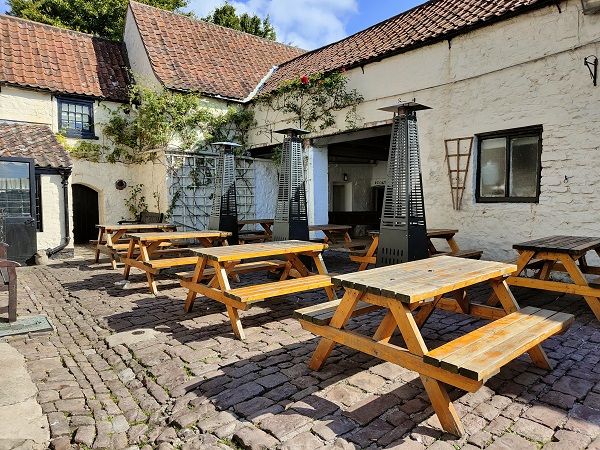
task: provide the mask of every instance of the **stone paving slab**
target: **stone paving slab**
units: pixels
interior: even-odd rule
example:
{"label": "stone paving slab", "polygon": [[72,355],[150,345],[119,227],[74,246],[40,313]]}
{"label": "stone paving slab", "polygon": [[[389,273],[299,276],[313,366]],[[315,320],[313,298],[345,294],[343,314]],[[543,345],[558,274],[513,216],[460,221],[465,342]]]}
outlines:
{"label": "stone paving slab", "polygon": [[[315,291],[274,298],[240,313],[248,338],[243,342],[234,338],[225,309],[220,303],[199,297],[191,313],[182,311],[186,293],[169,273],[158,277],[159,296],[149,295],[145,274],[132,269],[130,289],[116,289],[113,283],[121,278],[121,270],[112,270],[107,263],[93,264],[92,253],[50,265],[19,268],[19,315],[47,314],[57,331],[36,333],[4,339],[23,356],[38,393],[36,398],[50,426],[51,448],[58,449],[333,449],[521,449],[600,448],[600,326],[581,297],[514,288],[515,296],[522,306],[532,305],[576,314],[576,321],[566,334],[548,339],[543,345],[555,368],[550,373],[534,367],[526,354],[507,365],[475,394],[453,389],[449,392],[467,432],[461,439],[443,432],[416,373],[347,348],[336,346],[322,371],[312,372],[306,365],[319,340],[304,330],[292,316],[293,310],[325,301],[325,292]],[[422,330],[431,348],[479,326],[484,321],[437,310]],[[344,273],[357,269],[342,252],[326,251],[324,260],[331,272]],[[380,311],[357,318],[351,326],[372,332]],[[474,287],[468,294],[483,300],[490,294],[488,287]],[[265,276],[253,274],[241,277],[242,285]]]}

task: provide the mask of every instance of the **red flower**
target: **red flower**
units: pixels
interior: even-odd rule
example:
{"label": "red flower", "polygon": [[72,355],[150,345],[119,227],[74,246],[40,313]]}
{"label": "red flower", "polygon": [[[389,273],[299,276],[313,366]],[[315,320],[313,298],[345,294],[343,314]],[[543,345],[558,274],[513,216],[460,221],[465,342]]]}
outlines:
{"label": "red flower", "polygon": [[319,82],[317,83],[321,83],[324,81],[321,79],[317,81]]}
{"label": "red flower", "polygon": [[346,69],[344,68],[341,69],[342,72],[346,72]]}
{"label": "red flower", "polygon": [[309,80],[307,76],[302,76],[300,79],[301,83],[304,84],[308,84]]}

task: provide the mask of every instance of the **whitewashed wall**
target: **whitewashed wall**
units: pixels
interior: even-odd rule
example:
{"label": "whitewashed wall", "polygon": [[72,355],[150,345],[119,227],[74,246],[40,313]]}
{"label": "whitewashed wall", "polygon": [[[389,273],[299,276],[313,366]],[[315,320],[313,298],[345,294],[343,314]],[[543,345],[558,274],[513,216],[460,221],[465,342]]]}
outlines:
{"label": "whitewashed wall", "polygon": [[256,218],[273,218],[275,214],[275,210],[277,198],[278,175],[277,170],[277,166],[271,159],[254,159],[255,212]]}
{"label": "whitewashed wall", "polygon": [[[376,109],[401,100],[415,100],[434,109],[418,112],[427,219],[430,227],[457,227],[460,231],[456,238],[461,247],[483,249],[485,259],[513,259],[516,255],[511,244],[537,237],[556,234],[600,235],[600,170],[598,130],[600,126],[600,87],[594,87],[582,60],[589,55],[600,56],[600,15],[582,15],[580,2],[560,2],[561,14],[556,6],[550,6],[454,38],[374,63],[347,72],[350,88],[356,88],[365,98],[358,111],[366,124],[391,118],[390,114]],[[444,140],[475,135],[480,133],[541,124],[543,128],[542,176],[540,203],[474,203],[474,157],[469,168],[468,179],[461,210],[453,210],[445,158]],[[259,146],[261,137],[257,136],[254,143]]]}

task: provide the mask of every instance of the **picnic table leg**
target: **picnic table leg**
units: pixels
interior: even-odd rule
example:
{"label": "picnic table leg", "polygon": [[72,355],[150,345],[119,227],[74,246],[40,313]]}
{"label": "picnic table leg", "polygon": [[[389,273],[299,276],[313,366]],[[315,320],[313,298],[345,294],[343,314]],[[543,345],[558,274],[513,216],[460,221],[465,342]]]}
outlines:
{"label": "picnic table leg", "polygon": [[[534,256],[536,252],[528,250],[529,251],[523,251],[520,255],[516,262],[517,270],[510,277],[518,277],[523,271]],[[487,306],[493,306],[497,305],[498,301],[498,297],[494,291],[486,303]]]}
{"label": "picnic table leg", "polygon": [[107,233],[107,246],[111,250],[109,253],[110,260],[112,268],[115,270],[117,269],[117,262],[115,257],[116,251],[111,245],[118,243],[119,239],[125,234],[126,230],[118,230],[114,235],[110,235],[110,233]]}
{"label": "picnic table leg", "polygon": [[[245,335],[239,316],[238,309],[230,305],[226,305],[227,310],[234,334],[238,339],[243,340],[245,339]],[[215,276],[218,281],[220,289],[223,292],[230,290],[230,283],[229,283],[227,270],[225,266],[215,261],[211,261],[212,264],[215,270]]]}
{"label": "picnic table leg", "polygon": [[[373,240],[370,246],[365,255],[365,257],[374,257],[378,247],[378,243],[379,237],[377,236],[372,236]],[[361,271],[366,269],[367,268],[369,263],[368,262],[365,262],[361,263],[357,271]]]}
{"label": "picnic table leg", "polygon": [[[134,239],[130,239],[130,241],[126,256],[126,259],[132,259],[133,257],[134,252],[135,248],[135,241]],[[123,275],[123,279],[126,280],[128,279],[131,267],[130,265],[126,264],[125,265]]]}
{"label": "picnic table leg", "polygon": [[102,227],[100,227],[99,230],[98,237],[96,245],[95,256],[94,262],[98,264],[100,252],[100,247],[103,237],[104,232]]}
{"label": "picnic table leg", "polygon": [[420,329],[432,314],[437,304],[442,297],[442,295],[438,295],[429,303],[422,305],[414,316],[415,322]]}
{"label": "picnic table leg", "polygon": [[[509,314],[519,310],[519,306],[508,286],[505,279],[499,280],[489,280],[494,290],[506,313]],[[527,351],[534,364],[539,367],[548,370],[552,370],[552,366],[545,352],[539,343]]]}
{"label": "picnic table leg", "polygon": [[[420,378],[431,401],[433,408],[437,415],[441,425],[444,430],[457,436],[462,436],[464,432],[461,422],[444,385],[440,382],[424,374],[420,374]],[[413,317],[412,313],[407,306],[396,301],[390,301],[388,306],[393,314],[409,351],[415,355],[423,356],[428,350],[423,340],[417,325]]]}
{"label": "picnic table leg", "polygon": [[[351,289],[347,289],[330,322],[329,326],[339,329],[341,329],[347,322],[363,294],[362,292]],[[322,367],[333,348],[336,342],[329,339],[322,337],[308,365],[310,369],[317,371]]]}
{"label": "picnic table leg", "polygon": [[[321,253],[312,256],[318,273],[322,275],[327,275],[328,273],[327,269],[323,260],[322,254]],[[324,288],[326,292],[329,300],[336,300],[337,296],[334,288],[329,286]]]}
{"label": "picnic table leg", "polygon": [[[191,281],[198,284],[200,278],[203,274],[206,264],[207,260],[204,258],[199,258],[194,271]],[[196,293],[190,289],[187,295],[184,310],[188,314],[192,308],[196,297]]]}
{"label": "picnic table leg", "polygon": [[[560,254],[559,258],[568,273],[571,277],[574,283],[578,285],[588,286],[587,280],[573,259],[567,255]],[[598,320],[600,320],[600,298],[591,296],[583,296],[592,311]]]}

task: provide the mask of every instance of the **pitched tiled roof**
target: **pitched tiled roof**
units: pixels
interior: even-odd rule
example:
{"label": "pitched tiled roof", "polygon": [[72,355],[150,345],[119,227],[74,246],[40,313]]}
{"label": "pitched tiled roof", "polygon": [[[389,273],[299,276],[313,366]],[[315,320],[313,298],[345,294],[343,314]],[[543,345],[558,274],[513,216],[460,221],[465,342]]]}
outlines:
{"label": "pitched tiled roof", "polygon": [[0,14],[0,83],[47,90],[55,93],[83,95],[98,98],[104,98],[120,101],[127,100],[127,72],[125,60],[120,43],[77,32]]}
{"label": "pitched tiled roof", "polygon": [[167,88],[186,91],[195,91],[208,95],[243,100],[256,88],[273,67],[305,52],[300,49],[206,22],[134,2],[129,3],[155,74]]}
{"label": "pitched tiled roof", "polygon": [[0,156],[10,157],[33,158],[35,159],[36,166],[44,168],[66,168],[72,166],[72,161],[68,153],[55,136],[47,125],[43,125],[12,123],[6,123],[0,122]]}
{"label": "pitched tiled roof", "polygon": [[431,0],[423,4],[337,42],[307,53],[281,66],[264,86],[264,93],[275,89],[280,82],[304,75],[313,75],[318,73],[359,66],[365,63],[377,60],[443,39],[447,39],[453,36],[481,26],[519,14],[554,2],[547,0]]}

